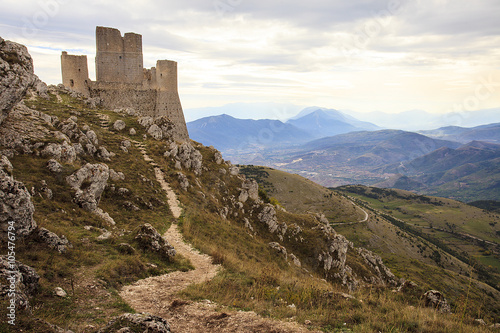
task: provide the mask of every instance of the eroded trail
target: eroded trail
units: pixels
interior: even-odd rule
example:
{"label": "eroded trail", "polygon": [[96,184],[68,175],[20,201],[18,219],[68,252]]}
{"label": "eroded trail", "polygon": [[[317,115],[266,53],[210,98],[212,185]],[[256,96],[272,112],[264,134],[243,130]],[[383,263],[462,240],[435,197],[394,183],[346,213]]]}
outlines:
{"label": "eroded trail", "polygon": [[[156,277],[152,277],[138,281],[131,285],[124,287],[120,293],[121,297],[138,312],[147,312],[165,318],[169,323],[173,332],[193,333],[212,332],[284,332],[312,332],[295,322],[283,322],[262,318],[253,312],[231,311],[209,301],[197,302],[182,300],[177,294],[189,285],[206,282],[214,277],[220,269],[220,265],[214,265],[210,256],[200,253],[184,241],[175,222],[164,235],[170,244],[174,246],[177,252],[191,261],[195,269],[184,273],[179,271]],[[136,141],[136,145],[141,151],[145,160],[150,162],[154,168],[156,177],[169,198],[169,205],[175,218],[179,218],[182,212],[178,199],[173,191],[165,180],[163,172],[147,154],[144,146]]]}

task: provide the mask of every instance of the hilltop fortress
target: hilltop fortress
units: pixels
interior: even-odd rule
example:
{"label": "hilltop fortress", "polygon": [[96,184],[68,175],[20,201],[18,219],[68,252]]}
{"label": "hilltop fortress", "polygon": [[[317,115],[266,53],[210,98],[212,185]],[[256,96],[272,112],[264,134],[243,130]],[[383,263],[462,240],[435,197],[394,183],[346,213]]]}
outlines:
{"label": "hilltop fortress", "polygon": [[104,107],[112,109],[123,108],[133,108],[143,116],[159,117],[163,116],[168,118],[174,124],[176,140],[187,141],[189,137],[178,92],[177,73],[177,62],[168,60],[158,60],[155,67],[148,69],[143,68],[142,35],[134,33],[126,33],[123,37],[118,29],[97,26],[96,31],[96,81],[89,80],[87,59],[86,55],[70,55],[63,50],[61,57],[61,62],[63,85],[90,98],[99,97]]}

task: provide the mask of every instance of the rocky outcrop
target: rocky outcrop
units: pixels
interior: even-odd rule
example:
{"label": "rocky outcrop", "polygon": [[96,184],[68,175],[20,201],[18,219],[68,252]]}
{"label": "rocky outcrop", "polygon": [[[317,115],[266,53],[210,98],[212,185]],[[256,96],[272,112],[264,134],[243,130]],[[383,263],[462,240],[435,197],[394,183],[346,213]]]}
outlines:
{"label": "rocky outcrop", "polygon": [[176,163],[176,167],[182,169],[193,170],[196,175],[201,175],[202,171],[203,162],[203,158],[200,152],[188,142],[185,142],[179,145],[173,141],[170,146],[168,151],[164,153],[164,156],[172,158]]}
{"label": "rocky outcrop", "polygon": [[67,141],[64,141],[63,144],[50,143],[42,150],[41,155],[45,157],[49,157],[56,160],[60,161],[64,163],[71,164],[76,160],[77,154],[74,146],[70,145]]}
{"label": "rocky outcrop", "polygon": [[31,200],[31,196],[23,183],[15,180],[2,168],[10,169],[12,172],[12,166],[6,157],[4,155],[2,158],[3,163],[0,169],[0,220],[1,232],[3,237],[7,235],[8,227],[8,222],[14,222],[15,233],[18,238],[27,236],[33,232],[36,229],[37,225],[33,218],[33,214],[35,209]]}
{"label": "rocky outcrop", "polygon": [[44,243],[48,244],[50,248],[54,249],[60,253],[65,253],[68,248],[72,248],[72,246],[68,240],[64,235],[60,237],[45,228],[42,227],[37,230],[36,235],[37,239]]}
{"label": "rocky outcrop", "polygon": [[278,232],[278,236],[282,241],[287,229],[286,223],[279,223],[276,214],[273,204],[266,204],[258,215],[259,221],[267,225],[270,233]]}
{"label": "rocky outcrop", "polygon": [[139,230],[135,238],[143,249],[154,252],[159,254],[163,257],[167,259],[171,259],[176,255],[176,251],[173,246],[170,245],[167,240],[164,239],[151,224],[147,223],[139,227]]}
{"label": "rocky outcrop", "polygon": [[362,248],[357,248],[357,251],[372,270],[375,274],[370,277],[371,283],[376,284],[389,285],[396,286],[398,283],[397,279],[395,276],[384,264],[381,257],[366,249]]}
{"label": "rocky outcrop", "polygon": [[238,200],[243,203],[245,203],[249,198],[254,201],[259,199],[258,186],[257,182],[255,180],[245,179],[242,184],[242,186]]}
{"label": "rocky outcrop", "polygon": [[425,306],[427,307],[431,307],[437,310],[442,313],[451,313],[451,308],[444,296],[441,292],[434,290],[428,290],[422,297]]}
{"label": "rocky outcrop", "polygon": [[25,95],[28,89],[40,80],[34,74],[33,63],[32,59],[25,46],[9,41],[4,40],[0,36],[0,125],[14,105],[18,103]]}
{"label": "rocky outcrop", "polygon": [[74,198],[75,202],[81,207],[92,212],[96,211],[101,196],[107,184],[107,181],[109,177],[109,169],[107,165],[103,164],[91,164],[87,163],[87,164],[65,179],[75,192]]}
{"label": "rocky outcrop", "polygon": [[167,321],[160,317],[143,313],[138,313],[134,314],[126,313],[112,320],[103,328],[98,331],[98,333],[135,332],[162,333],[171,333],[170,327]]}
{"label": "rocky outcrop", "polygon": [[286,248],[278,243],[276,242],[271,242],[267,245],[269,245],[269,247],[276,251],[285,258],[286,261],[288,257]]}
{"label": "rocky outcrop", "polygon": [[29,309],[29,298],[37,292],[38,284],[40,278],[34,269],[17,261],[9,261],[7,256],[0,256],[0,298],[7,298],[12,289],[16,290],[15,297],[16,308],[21,309]]}

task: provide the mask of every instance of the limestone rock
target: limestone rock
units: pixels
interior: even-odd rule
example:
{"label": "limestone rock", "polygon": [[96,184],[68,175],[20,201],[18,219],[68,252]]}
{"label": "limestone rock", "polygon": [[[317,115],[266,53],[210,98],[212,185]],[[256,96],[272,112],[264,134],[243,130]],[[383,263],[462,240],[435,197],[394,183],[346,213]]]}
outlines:
{"label": "limestone rock", "polygon": [[0,167],[0,224],[2,236],[6,236],[8,229],[8,222],[13,222],[17,237],[24,237],[30,234],[36,229],[37,225],[33,218],[33,214],[35,209],[31,200],[31,196],[23,183],[15,180],[12,176],[9,175]]}
{"label": "limestone rock", "polygon": [[245,179],[242,184],[242,187],[239,198],[239,201],[243,203],[246,202],[248,198],[249,198],[254,201],[259,199],[258,186],[257,182],[254,180]]}
{"label": "limestone rock", "polygon": [[112,181],[117,181],[126,179],[125,178],[125,174],[124,176],[123,172],[117,172],[113,169],[110,169],[110,170],[109,174]]}
{"label": "limestone rock", "polygon": [[258,215],[260,222],[264,223],[268,226],[269,232],[273,233],[278,232],[279,235],[282,236],[286,233],[287,227],[286,223],[278,223],[276,212],[272,204],[266,204]]}
{"label": "limestone rock", "polygon": [[9,262],[7,256],[5,255],[0,256],[0,297],[4,298],[8,296],[10,285],[13,281],[17,288],[16,295],[16,308],[21,309],[29,309],[29,298],[35,294],[37,290],[40,277],[33,268],[23,264],[19,261]]}
{"label": "limestone rock", "polygon": [[434,290],[428,290],[422,297],[424,301],[425,306],[427,307],[431,307],[443,313],[449,313],[451,312],[451,308],[444,296],[441,292]]}
{"label": "limestone rock", "polygon": [[0,169],[4,169],[3,170],[8,172],[9,174],[12,173],[13,169],[13,167],[11,163],[7,157],[3,155],[2,155],[0,159]]}
{"label": "limestone rock", "polygon": [[203,163],[203,158],[200,152],[191,144],[187,142],[185,142],[180,145],[173,143],[170,146],[170,150],[167,155],[176,160],[176,169],[178,165],[182,168],[179,169],[189,169],[193,170],[196,175],[201,175],[202,171]]}
{"label": "limestone rock", "polygon": [[56,287],[54,290],[55,295],[62,298],[67,297],[67,292],[63,289],[60,287]]}
{"label": "limestone rock", "polygon": [[129,135],[133,136],[137,134],[136,130],[134,128],[130,128],[129,133]]}
{"label": "limestone rock", "polygon": [[239,174],[239,168],[237,166],[231,165],[229,168],[230,175],[235,176]]}
{"label": "limestone rock", "polygon": [[126,125],[124,121],[122,120],[118,120],[113,124],[113,128],[117,131],[121,131],[125,129],[126,127]]}
{"label": "limestone rock", "polygon": [[72,248],[72,246],[64,235],[60,237],[45,228],[41,227],[36,233],[36,236],[40,242],[47,243],[50,248],[54,249],[60,253],[66,252],[68,248]]}
{"label": "limestone rock", "polygon": [[90,130],[86,132],[86,135],[88,139],[94,146],[98,146],[99,143],[98,138],[96,134],[93,130]]}
{"label": "limestone rock", "polygon": [[45,157],[49,157],[60,161],[64,163],[72,164],[76,159],[77,156],[75,148],[66,141],[64,141],[63,144],[50,143],[42,150],[41,154]]}
{"label": "limestone rock", "polygon": [[161,128],[155,124],[154,124],[150,126],[147,132],[148,134],[156,140],[160,140],[163,138],[163,134]]}
{"label": "limestone rock", "polygon": [[147,223],[139,227],[139,230],[135,238],[144,249],[158,253],[162,256],[167,259],[173,258],[176,254],[176,250],[161,236],[151,224]]}
{"label": "limestone rock", "polygon": [[56,160],[54,159],[50,159],[47,163],[47,167],[50,171],[54,173],[58,173],[62,172],[63,168],[61,164]]}
{"label": "limestone rock", "polygon": [[366,249],[362,248],[358,248],[357,251],[368,265],[374,272],[376,275],[376,280],[372,276],[372,283],[388,284],[393,286],[397,285],[396,277],[394,275],[383,263],[381,257]]}
{"label": "limestone rock", "polygon": [[290,257],[295,266],[300,267],[301,267],[301,263],[299,259],[293,254],[291,252]]}
{"label": "limestone rock", "polygon": [[475,319],[474,322],[476,325],[482,326],[486,326],[487,325],[485,321],[483,319],[479,318],[480,319]]}
{"label": "limestone rock", "polygon": [[182,172],[178,172],[178,177],[179,183],[181,187],[184,191],[187,191],[189,187],[189,182],[186,176]]}
{"label": "limestone rock", "polygon": [[121,329],[129,329],[128,333],[129,332],[137,332],[160,333],[171,333],[170,327],[167,321],[163,318],[148,314],[143,313],[139,313],[133,314],[127,313],[117,317],[109,322],[106,326],[98,331],[98,333],[114,333],[119,332],[123,333],[128,332]]}
{"label": "limestone rock", "polygon": [[154,124],[154,119],[151,117],[145,116],[147,117],[140,117],[138,120],[139,124],[145,128],[149,128],[150,126]]}
{"label": "limestone rock", "polygon": [[217,150],[214,154],[214,159],[215,163],[219,165],[223,163],[223,159],[222,154],[218,151]]}
{"label": "limestone rock", "polygon": [[287,251],[285,247],[276,242],[271,242],[267,245],[269,245],[269,247],[275,250],[280,254],[284,256],[285,260],[287,260]]}
{"label": "limestone rock", "polygon": [[128,153],[130,148],[131,148],[131,142],[129,140],[125,140],[123,141],[122,141],[120,145],[120,150],[121,148],[124,152]]}
{"label": "limestone rock", "polygon": [[25,95],[28,89],[36,83],[37,78],[34,74],[33,63],[32,59],[25,46],[9,41],[7,41],[0,37],[0,125],[14,105],[18,103]]}
{"label": "limestone rock", "polygon": [[399,292],[403,292],[403,293],[414,289],[418,287],[418,285],[412,281],[408,280],[406,280],[398,287],[397,291]]}
{"label": "limestone rock", "polygon": [[101,196],[107,184],[107,181],[109,177],[109,169],[107,165],[103,164],[93,164],[87,163],[87,164],[66,178],[67,183],[76,191],[74,198],[76,203],[81,207],[91,212],[96,211]]}
{"label": "limestone rock", "polygon": [[110,161],[111,159],[115,154],[111,152],[108,151],[104,146],[100,146],[97,150],[97,153],[98,157],[105,161]]}

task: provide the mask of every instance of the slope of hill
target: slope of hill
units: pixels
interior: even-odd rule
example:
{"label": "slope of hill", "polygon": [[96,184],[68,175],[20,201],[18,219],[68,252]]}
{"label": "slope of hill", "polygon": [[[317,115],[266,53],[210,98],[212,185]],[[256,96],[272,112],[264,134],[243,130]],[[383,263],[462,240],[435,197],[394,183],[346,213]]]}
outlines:
{"label": "slope of hill", "polygon": [[[193,142],[172,141],[172,123],[166,118],[137,117],[131,109],[111,111],[95,105],[96,101],[58,87],[48,87],[36,80],[32,71],[10,85],[9,99],[0,98],[2,116],[0,120],[0,218],[1,256],[0,314],[4,319],[13,312],[7,307],[15,303],[15,327],[2,319],[0,331],[49,332],[67,331],[101,333],[155,330],[160,333],[170,333],[169,323],[163,318],[172,318],[172,331],[231,332],[381,331],[409,331],[455,332],[461,330],[487,332],[487,327],[474,327],[474,319],[481,315],[489,324],[499,320],[496,310],[479,306],[485,302],[496,307],[497,291],[471,280],[466,306],[457,305],[457,289],[466,294],[468,279],[455,274],[464,264],[429,244],[424,250],[411,249],[413,235],[393,240],[407,245],[407,253],[426,259],[436,251],[442,255],[443,270],[424,264],[412,263],[412,271],[392,273],[379,256],[366,249],[357,247],[333,229],[321,214],[293,213],[265,201],[270,200],[254,181],[247,179],[215,149]],[[354,221],[358,224],[370,223],[394,234],[395,228],[380,219],[359,218],[360,208],[336,194],[329,196],[322,190],[326,205],[341,206],[329,208],[329,215],[340,223]],[[445,289],[455,313],[442,314],[420,298],[427,288],[446,288],[450,279],[454,280],[453,288]],[[14,49],[27,50],[11,43],[7,57],[1,51],[2,69],[9,69],[8,79],[19,74],[20,67],[30,61],[29,54],[22,57]],[[188,280],[202,282],[182,290],[189,274],[200,275],[200,264],[210,267],[207,276]],[[157,281],[165,281],[168,294],[140,301],[155,294]],[[415,287],[408,283],[395,292],[404,276],[417,278],[422,285]],[[183,242],[178,231],[205,256],[198,254]],[[313,186],[304,184],[309,190],[302,195],[312,196]],[[221,266],[216,275],[210,260]],[[301,180],[295,176],[292,183],[300,186]],[[409,260],[394,253],[394,259]],[[289,195],[290,205],[298,197]],[[278,174],[275,179],[284,179],[286,175]],[[440,310],[448,310],[441,301]],[[12,283],[16,292],[9,293]]]}
{"label": "slope of hill", "polygon": [[[500,243],[498,239],[500,216],[483,211],[452,200],[419,196],[409,192],[354,186],[339,188],[340,192],[324,189],[302,177],[264,167],[246,166],[241,169],[243,173],[255,179],[287,209],[296,212],[304,211],[319,212],[326,206],[333,204],[332,198],[342,210],[350,206],[360,213],[362,209],[369,212],[369,217],[366,221],[358,213],[358,219],[351,218],[340,222],[334,218],[328,218],[335,229],[347,235],[348,239],[361,246],[367,247],[381,255],[391,268],[405,278],[426,286],[435,285],[453,295],[456,306],[460,309],[464,290],[462,284],[467,284],[470,271],[468,264],[472,262],[476,269],[474,276],[499,288],[497,279],[500,274]],[[474,281],[474,301],[480,307],[486,306],[489,310],[498,311],[500,303],[493,298],[487,301],[482,298],[484,292],[496,295],[499,291],[478,281]],[[300,193],[290,192],[289,183],[294,183],[294,187],[303,189]],[[339,194],[348,193],[356,198],[346,197],[339,201]],[[340,204],[343,200],[348,200],[349,204]],[[476,239],[485,239],[486,243],[480,242]],[[464,250],[470,254],[464,256]]]}
{"label": "slope of hill", "polygon": [[[500,145],[483,142],[473,141],[456,149],[444,147],[433,152],[410,161],[395,164],[389,167],[380,168],[380,172],[387,173],[397,173],[398,175],[377,184],[380,187],[392,187],[402,189],[409,189],[423,193],[432,194],[454,198],[465,201],[484,200],[497,198],[500,193],[499,183],[500,179]],[[411,180],[412,188],[406,185],[407,180]]]}
{"label": "slope of hill", "polygon": [[442,147],[458,148],[460,144],[454,142],[432,139],[419,134],[396,130],[382,130],[380,131],[372,131],[354,132],[316,140],[292,149],[268,150],[263,153],[261,158],[256,158],[248,164],[257,164],[262,163],[285,171],[298,172],[319,183],[326,186],[337,186],[352,183],[373,184],[387,178],[384,174],[380,173],[380,168],[391,164],[413,159],[431,152]]}

